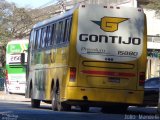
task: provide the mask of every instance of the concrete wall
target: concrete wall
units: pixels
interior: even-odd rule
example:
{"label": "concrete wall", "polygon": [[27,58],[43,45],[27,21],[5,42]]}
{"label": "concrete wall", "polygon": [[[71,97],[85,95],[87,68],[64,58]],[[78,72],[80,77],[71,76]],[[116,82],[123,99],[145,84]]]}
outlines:
{"label": "concrete wall", "polygon": [[156,16],[155,18],[155,11],[151,10],[148,10],[144,9],[144,11],[147,17],[147,34],[150,35],[155,35],[160,34],[160,18],[159,20]]}
{"label": "concrete wall", "polygon": [[145,77],[149,78],[156,77],[160,76],[160,59],[156,58],[154,58],[148,57],[147,60],[147,69],[146,73],[147,71],[147,76]]}

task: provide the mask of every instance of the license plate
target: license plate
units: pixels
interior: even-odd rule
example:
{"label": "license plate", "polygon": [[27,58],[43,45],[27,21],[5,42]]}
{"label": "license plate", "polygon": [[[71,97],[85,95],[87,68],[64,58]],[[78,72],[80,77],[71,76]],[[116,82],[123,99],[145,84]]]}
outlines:
{"label": "license plate", "polygon": [[120,83],[120,78],[110,77],[108,78],[108,82],[119,83]]}

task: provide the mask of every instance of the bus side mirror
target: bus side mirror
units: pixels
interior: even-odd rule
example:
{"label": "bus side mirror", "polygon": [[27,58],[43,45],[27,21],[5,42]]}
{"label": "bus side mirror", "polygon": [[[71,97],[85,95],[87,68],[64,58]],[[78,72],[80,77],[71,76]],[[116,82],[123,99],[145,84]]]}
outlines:
{"label": "bus side mirror", "polygon": [[25,62],[25,53],[21,53],[21,64],[24,64]]}

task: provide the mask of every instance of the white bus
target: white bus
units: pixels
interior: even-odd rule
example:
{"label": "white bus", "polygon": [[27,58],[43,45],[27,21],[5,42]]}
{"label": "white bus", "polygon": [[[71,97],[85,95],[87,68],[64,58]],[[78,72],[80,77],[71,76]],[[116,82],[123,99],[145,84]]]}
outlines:
{"label": "white bus", "polygon": [[[13,40],[9,42],[8,43],[6,49],[6,77],[7,89],[9,93],[19,93],[23,94],[25,93],[26,75],[26,68],[25,66],[21,64],[20,57],[20,56],[22,52],[26,52],[26,51],[28,48],[28,40]],[[24,61],[27,62],[27,59]],[[27,57],[27,53],[25,53],[26,55]]]}

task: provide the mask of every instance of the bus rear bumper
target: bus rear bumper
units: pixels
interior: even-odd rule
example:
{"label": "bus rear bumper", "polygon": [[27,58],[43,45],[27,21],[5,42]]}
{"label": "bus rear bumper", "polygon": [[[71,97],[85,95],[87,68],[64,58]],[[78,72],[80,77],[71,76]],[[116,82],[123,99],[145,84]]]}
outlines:
{"label": "bus rear bumper", "polygon": [[144,91],[133,90],[129,90],[113,89],[92,88],[74,87],[67,87],[67,90],[66,95],[63,99],[62,97],[62,101],[64,101],[70,104],[77,105],[82,104],[86,104],[92,106],[102,106],[109,103],[118,104],[136,105],[141,105],[143,102]]}

